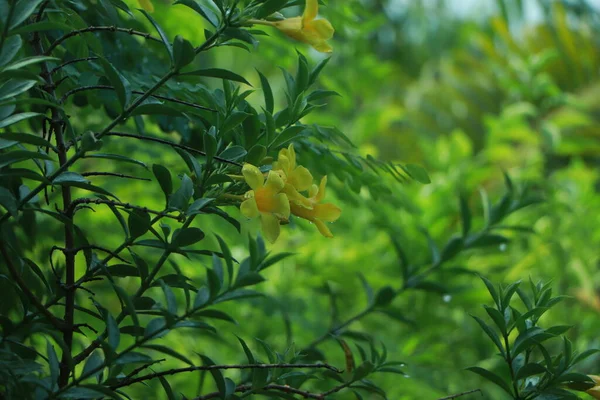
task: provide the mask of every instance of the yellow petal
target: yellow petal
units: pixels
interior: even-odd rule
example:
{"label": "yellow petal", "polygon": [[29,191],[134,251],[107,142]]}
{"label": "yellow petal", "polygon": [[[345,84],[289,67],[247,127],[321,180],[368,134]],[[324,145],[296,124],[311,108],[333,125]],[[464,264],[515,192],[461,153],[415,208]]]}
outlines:
{"label": "yellow petal", "polygon": [[586,393],[587,393],[591,396],[596,399],[600,399],[600,387],[594,387],[594,388],[587,390]]}
{"label": "yellow petal", "polygon": [[266,189],[274,193],[278,193],[283,189],[285,184],[283,180],[279,174],[275,171],[269,171],[269,172],[265,186]]}
{"label": "yellow petal", "polygon": [[302,32],[302,17],[295,17],[293,18],[289,18],[279,21],[274,21],[273,25],[282,32],[292,38],[301,41],[305,41],[304,36]]}
{"label": "yellow petal", "polygon": [[295,150],[293,144],[290,144],[287,150],[288,158],[290,161],[290,167],[291,169],[295,169],[296,167],[296,157]]}
{"label": "yellow petal", "polygon": [[287,156],[283,154],[282,150],[279,154],[277,162],[273,164],[273,169],[276,170],[280,170],[284,171],[286,175],[289,173],[290,169],[290,162]]}
{"label": "yellow petal", "polygon": [[275,213],[279,216],[284,218],[285,220],[289,219],[290,213],[290,204],[287,196],[283,193],[280,193],[275,196],[276,201],[276,205],[273,211]]}
{"label": "yellow petal", "polygon": [[313,209],[312,201],[301,194],[300,194],[296,188],[287,182],[283,191],[287,196],[289,201],[305,208]]}
{"label": "yellow petal", "polygon": [[328,222],[333,222],[340,218],[341,213],[341,209],[338,207],[330,203],[325,204],[319,204],[315,205],[314,209],[314,213],[315,217],[321,220]]}
{"label": "yellow petal", "polygon": [[274,215],[267,213],[261,213],[261,218],[262,230],[265,237],[270,243],[274,243],[278,237],[280,233],[280,223],[278,219]]}
{"label": "yellow petal", "polygon": [[288,182],[293,186],[299,191],[305,191],[311,188],[313,180],[313,176],[308,169],[302,166],[299,166],[293,170],[288,178]]}
{"label": "yellow petal", "polygon": [[152,2],[149,0],[138,0],[139,5],[145,10],[149,12],[153,12],[154,10],[154,8]]}
{"label": "yellow petal", "polygon": [[318,0],[306,0],[305,8],[304,10],[303,17],[303,21],[309,21],[313,20],[317,17],[318,13]]}
{"label": "yellow petal", "polygon": [[246,163],[242,169],[242,173],[244,177],[247,184],[254,190],[256,190],[262,187],[264,183],[264,178],[262,173],[256,166]]}
{"label": "yellow petal", "polygon": [[332,25],[328,20],[324,19],[318,19],[304,24],[303,29],[307,34],[311,34],[323,41],[331,39],[333,37],[335,30]]}
{"label": "yellow petal", "polygon": [[333,52],[333,48],[328,43],[324,42],[319,42],[321,43],[316,43],[312,44],[312,47],[316,50],[322,53],[331,53]]}
{"label": "yellow petal", "polygon": [[325,237],[331,238],[334,236],[333,235],[329,229],[325,224],[323,221],[317,219],[313,221],[317,227],[320,233]]}
{"label": "yellow petal", "polygon": [[250,199],[246,200],[241,203],[240,208],[241,213],[248,218],[254,218],[258,216],[259,216],[259,212],[256,201],[253,197]]}
{"label": "yellow petal", "polygon": [[319,186],[318,191],[314,197],[316,202],[319,202],[325,197],[327,180],[327,176],[324,176],[321,181]]}
{"label": "yellow petal", "polygon": [[319,191],[319,187],[317,185],[313,184],[309,190],[309,197],[312,198],[316,197]]}

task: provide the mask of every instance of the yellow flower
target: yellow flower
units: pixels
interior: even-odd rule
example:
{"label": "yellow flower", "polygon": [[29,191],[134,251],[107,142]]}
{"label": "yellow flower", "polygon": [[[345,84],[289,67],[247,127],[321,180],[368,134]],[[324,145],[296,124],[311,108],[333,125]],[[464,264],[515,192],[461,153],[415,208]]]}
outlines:
{"label": "yellow flower", "polygon": [[293,144],[290,144],[288,148],[281,149],[278,155],[278,160],[273,165],[273,170],[281,173],[285,181],[285,185],[283,191],[291,202],[295,201],[301,203],[307,207],[311,206],[311,202],[298,192],[310,190],[313,180],[312,175],[308,169],[302,166],[296,164],[296,156]]}
{"label": "yellow flower", "polygon": [[330,22],[325,19],[316,19],[318,12],[318,0],[306,0],[305,9],[302,17],[297,17],[289,18],[277,21],[251,20],[249,22],[255,24],[259,24],[273,26],[288,36],[296,40],[309,44],[319,52],[331,53],[333,49],[326,41],[333,37],[334,29]]}
{"label": "yellow flower", "polygon": [[313,184],[309,192],[309,197],[307,200],[310,206],[306,207],[303,203],[292,200],[290,204],[291,213],[299,217],[313,222],[317,227],[319,231],[323,236],[330,238],[334,236],[324,222],[334,222],[341,216],[341,209],[338,207],[330,203],[320,204],[325,196],[325,191],[327,180],[326,176],[322,178],[319,186]]}
{"label": "yellow flower", "polygon": [[600,376],[594,375],[588,375],[594,382],[596,386],[592,388],[587,390],[586,393],[587,393],[596,399],[600,399]]}
{"label": "yellow flower", "polygon": [[154,8],[152,2],[149,0],[138,0],[139,5],[145,10],[149,12],[153,12],[154,10]]}
{"label": "yellow flower", "polygon": [[250,164],[243,164],[242,173],[246,182],[252,190],[248,191],[244,196],[245,200],[241,203],[240,208],[242,214],[249,218],[253,218],[260,217],[263,231],[266,239],[272,243],[277,239],[280,233],[280,223],[288,221],[290,213],[290,204],[287,197],[282,191],[285,185],[280,175],[274,171],[270,171],[265,182],[263,174],[258,168]]}

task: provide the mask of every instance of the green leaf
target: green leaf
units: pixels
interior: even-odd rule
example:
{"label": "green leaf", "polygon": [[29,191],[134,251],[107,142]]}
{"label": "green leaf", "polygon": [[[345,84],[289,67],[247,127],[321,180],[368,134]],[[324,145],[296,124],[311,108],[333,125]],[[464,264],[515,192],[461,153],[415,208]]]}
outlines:
{"label": "green leaf", "polygon": [[107,313],[106,320],[106,326],[108,337],[108,343],[112,350],[116,351],[120,342],[120,333],[118,325],[116,321],[113,316],[109,313]]}
{"label": "green leaf", "polygon": [[243,123],[245,119],[249,117],[251,114],[239,111],[234,111],[225,121],[222,126],[220,132],[221,135],[225,135]]}
{"label": "green leaf", "polygon": [[198,290],[194,302],[194,309],[198,309],[202,307],[209,302],[210,298],[210,292],[208,288],[204,286]]}
{"label": "green leaf", "polygon": [[169,286],[161,279],[159,282],[165,296],[165,298],[167,306],[167,310],[170,314],[175,315],[177,314],[177,305],[175,296],[173,292]]}
{"label": "green leaf", "polygon": [[477,374],[495,384],[504,390],[512,396],[512,391],[509,385],[497,375],[494,373],[485,369],[478,367],[470,367],[466,369]]}
{"label": "green leaf", "polygon": [[282,131],[279,135],[277,135],[269,145],[269,148],[274,149],[278,149],[289,142],[294,140],[302,135],[308,129],[304,126],[299,125],[295,126],[291,126]]}
{"label": "green leaf", "polygon": [[[43,32],[51,30],[58,30],[68,32],[74,29],[73,27],[59,22],[51,21],[41,21],[28,24],[18,28],[11,30],[10,35],[18,35],[36,32]],[[18,36],[12,36],[13,38]]]}
{"label": "green leaf", "polygon": [[161,345],[153,344],[147,344],[141,346],[142,348],[157,351],[171,356],[177,359],[182,361],[191,366],[195,365],[191,360],[169,347]]}
{"label": "green leaf", "polygon": [[428,184],[432,182],[426,170],[422,167],[418,165],[412,164],[407,164],[403,167],[409,176],[418,182],[424,184]]}
{"label": "green leaf", "polygon": [[152,170],[163,192],[167,198],[172,193],[173,187],[171,175],[167,168],[159,164],[153,164]]}
{"label": "green leaf", "polygon": [[16,217],[18,213],[18,204],[17,200],[10,191],[3,187],[0,187],[0,203],[12,216]]}
{"label": "green leaf", "polygon": [[5,67],[3,71],[10,70],[17,70],[29,65],[49,61],[60,61],[60,59],[55,57],[45,56],[33,56],[31,57],[27,57],[19,60]]}
{"label": "green leaf", "polygon": [[520,380],[525,379],[531,376],[541,374],[548,372],[546,368],[540,364],[536,363],[529,363],[520,368],[517,373],[515,379]]}
{"label": "green leaf", "polygon": [[498,349],[503,356],[504,354],[504,349],[502,345],[499,337],[497,333],[488,325],[482,320],[476,316],[471,316],[475,319],[482,329],[488,336],[492,341],[494,344]]}
{"label": "green leaf", "polygon": [[256,361],[251,351],[243,339],[242,339],[238,336],[236,336],[241,345],[248,360],[248,363],[250,364],[254,364],[257,362]]}
{"label": "green leaf", "polygon": [[9,28],[11,29],[16,27],[28,18],[35,10],[38,6],[43,0],[19,0],[16,4],[14,9]]}
{"label": "green leaf", "polygon": [[121,74],[116,70],[112,64],[102,57],[99,57],[98,59],[104,70],[106,76],[115,90],[118,99],[121,106],[122,110],[124,110],[129,102],[131,96],[131,92],[129,88],[129,84]]}
{"label": "green leaf", "polygon": [[216,154],[217,148],[217,142],[215,137],[208,132],[207,132],[203,135],[203,139],[204,149],[206,157],[207,163],[211,163],[210,162]]}
{"label": "green leaf", "polygon": [[37,84],[37,81],[33,80],[19,80],[11,79],[4,83],[0,88],[0,101],[8,99],[12,99],[20,94],[24,93]]}
{"label": "green leaf", "polygon": [[151,219],[149,213],[145,211],[136,209],[129,212],[128,225],[131,240],[143,235],[150,229],[151,225]]}
{"label": "green leaf", "polygon": [[467,199],[465,195],[461,194],[460,197],[460,208],[462,224],[462,228],[463,238],[466,238],[470,231],[471,227],[471,220],[472,218]]}
{"label": "green leaf", "polygon": [[171,244],[173,246],[176,248],[188,246],[195,244],[199,242],[204,239],[205,233],[201,229],[194,227],[190,228],[184,228],[180,230],[175,231]]}
{"label": "green leaf", "polygon": [[[103,369],[98,368],[103,365],[104,361],[99,351],[94,351],[87,359],[83,369],[82,376],[89,376],[93,378],[99,376],[102,372]],[[97,371],[91,375],[87,375],[92,373],[92,371]]]}
{"label": "green leaf", "polygon": [[272,90],[270,84],[268,80],[261,72],[257,70],[260,79],[263,92],[264,100],[265,104],[265,108],[272,116],[274,109],[274,99]]}
{"label": "green leaf", "polygon": [[16,150],[18,151],[13,151],[2,154],[0,154],[0,168],[4,167],[11,164],[23,161],[36,159],[47,160],[52,161],[52,158],[45,154],[40,153],[36,152],[21,150]]}
{"label": "green leaf", "polygon": [[168,400],[176,400],[176,398],[171,387],[167,381],[164,377],[160,376],[159,379],[160,382],[162,386],[165,391]]}
{"label": "green leaf", "polygon": [[22,45],[22,40],[20,36],[16,35],[10,37],[6,39],[0,51],[0,67],[1,67],[7,64],[13,59],[20,49]]}
{"label": "green leaf", "polygon": [[159,25],[145,10],[142,9],[138,10],[144,14],[144,15],[151,23],[157,31],[168,53],[172,63],[174,62],[174,58],[173,51],[172,47],[166,35],[162,29]]}
{"label": "green leaf", "polygon": [[205,207],[211,203],[216,199],[212,198],[201,198],[195,200],[186,211],[186,215],[189,216],[195,215],[201,213],[203,208]]}
{"label": "green leaf", "polygon": [[173,46],[173,53],[175,69],[178,70],[187,65],[193,62],[196,55],[193,45],[188,41],[179,35],[178,34],[175,38]]}
{"label": "green leaf", "polygon": [[246,156],[247,152],[243,147],[234,145],[224,150],[219,156],[220,157],[224,159],[232,161],[236,161],[239,160],[245,156]]}
{"label": "green leaf", "polygon": [[396,295],[396,293],[394,289],[390,286],[386,286],[381,289],[378,292],[375,298],[375,303],[373,303],[377,306],[382,307],[389,305],[392,301]]}
{"label": "green leaf", "polygon": [[[222,398],[226,398],[225,396],[226,390],[226,386],[224,378],[220,370],[214,369],[210,371],[212,376],[215,381],[217,388]],[[204,355],[200,355],[204,365],[209,366],[215,364],[210,358]]]}
{"label": "green leaf", "polygon": [[486,286],[495,303],[498,308],[500,308],[500,302],[498,294],[493,284],[488,279],[483,276],[480,275],[480,277]]}
{"label": "green leaf", "polygon": [[30,144],[42,147],[47,147],[51,148],[57,152],[56,147],[48,141],[43,138],[36,135],[23,133],[9,132],[7,133],[0,134],[0,140],[14,141],[20,143]]}
{"label": "green leaf", "polygon": [[215,28],[219,26],[219,21],[216,15],[208,8],[200,4],[193,0],[177,0],[172,4],[181,4],[186,6],[190,8],[196,12],[209,22],[209,23],[215,27]]}
{"label": "green leaf", "polygon": [[53,345],[47,340],[47,354],[50,371],[51,378],[51,382],[56,382],[58,378],[59,374],[59,360]]}
{"label": "green leaf", "polygon": [[184,211],[187,209],[189,202],[192,197],[194,192],[193,183],[191,179],[187,175],[183,174],[182,181],[180,188],[174,193],[169,197],[169,207],[175,209]]}
{"label": "green leaf", "polygon": [[15,124],[24,120],[40,116],[44,116],[44,114],[35,112],[25,112],[18,114],[14,114],[2,120],[0,120],[0,128],[4,128],[11,125]]}
{"label": "green leaf", "polygon": [[181,73],[182,76],[197,76],[219,78],[237,82],[243,83],[247,85],[252,86],[246,79],[239,75],[231,71],[225,69],[215,68],[210,68],[206,69],[200,69],[192,71]]}
{"label": "green leaf", "polygon": [[88,180],[84,177],[78,173],[69,171],[65,171],[55,178],[52,182],[54,184],[60,184],[83,183],[89,183],[89,180]]}

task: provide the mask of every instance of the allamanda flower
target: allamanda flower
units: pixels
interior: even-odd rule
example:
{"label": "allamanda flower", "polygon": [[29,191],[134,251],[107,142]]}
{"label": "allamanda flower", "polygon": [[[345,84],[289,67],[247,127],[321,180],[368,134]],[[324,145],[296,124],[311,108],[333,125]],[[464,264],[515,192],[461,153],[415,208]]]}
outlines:
{"label": "allamanda flower", "polygon": [[281,149],[278,155],[278,160],[273,165],[273,170],[281,173],[285,181],[285,185],[283,191],[291,202],[298,202],[308,207],[311,207],[311,202],[298,192],[309,190],[311,188],[313,181],[312,175],[308,169],[296,164],[296,156],[293,144],[290,144],[288,148]]}
{"label": "allamanda flower", "polygon": [[291,200],[290,205],[291,213],[301,218],[303,218],[312,222],[316,225],[319,231],[324,236],[330,238],[334,236],[324,222],[334,222],[341,216],[341,209],[338,207],[330,203],[320,204],[325,196],[325,191],[327,180],[326,176],[322,178],[319,186],[313,184],[309,192],[308,207],[302,203]]}
{"label": "allamanda flower", "polygon": [[245,180],[252,190],[248,191],[244,196],[245,200],[241,203],[240,208],[243,215],[249,218],[253,218],[260,217],[263,232],[267,240],[273,243],[278,237],[280,233],[280,223],[288,221],[290,213],[290,204],[287,197],[282,191],[285,185],[280,175],[274,171],[270,171],[265,182],[263,174],[258,168],[250,164],[244,164],[242,171]]}
{"label": "allamanda flower", "polygon": [[276,28],[288,36],[296,40],[309,44],[319,52],[330,53],[333,51],[332,47],[326,42],[333,37],[334,29],[330,22],[325,19],[316,19],[318,14],[318,0],[306,0],[304,12],[301,17],[296,17],[276,21],[256,20],[252,19],[248,23],[272,26]]}

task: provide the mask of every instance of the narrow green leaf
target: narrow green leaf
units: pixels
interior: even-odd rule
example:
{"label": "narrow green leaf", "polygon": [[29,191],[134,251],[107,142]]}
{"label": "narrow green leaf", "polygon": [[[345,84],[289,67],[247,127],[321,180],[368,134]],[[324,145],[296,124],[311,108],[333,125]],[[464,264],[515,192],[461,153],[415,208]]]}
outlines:
{"label": "narrow green leaf", "polygon": [[160,26],[154,19],[154,18],[149,15],[149,13],[142,9],[138,10],[144,14],[144,15],[151,23],[157,31],[168,53],[172,63],[174,62],[174,58],[173,51],[172,47],[165,33]]}
{"label": "narrow green leaf", "polygon": [[181,73],[182,76],[197,76],[218,78],[243,83],[247,85],[252,86],[246,79],[239,75],[231,71],[225,69],[215,68],[209,68],[207,69],[200,69],[192,71]]}

